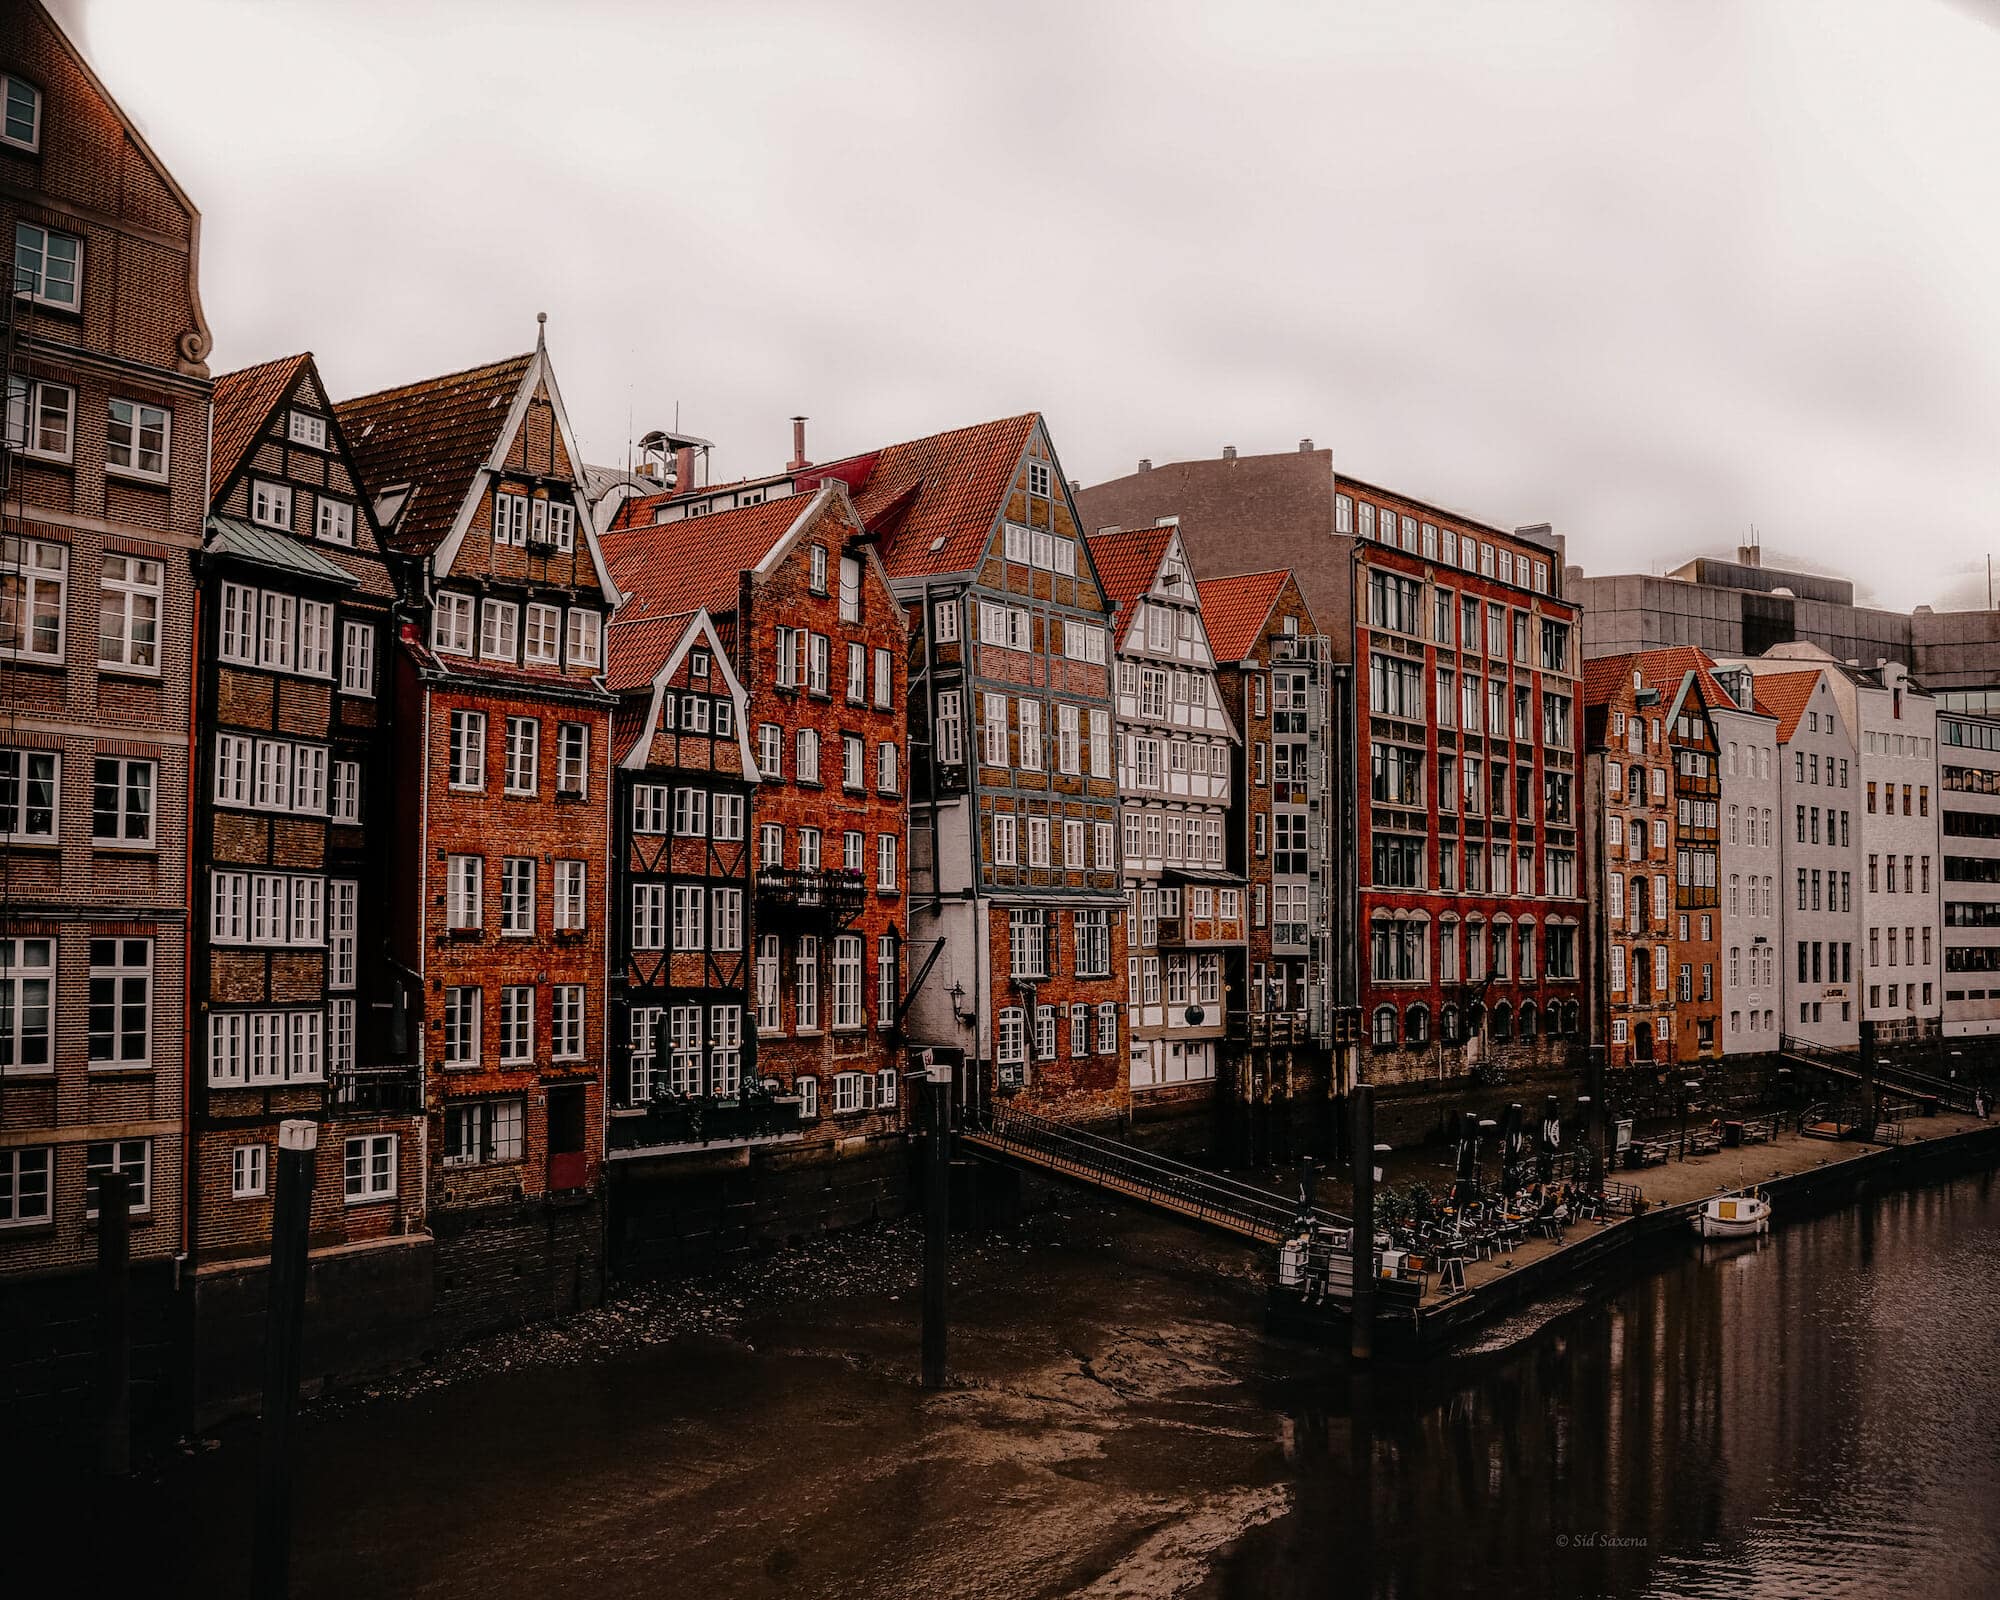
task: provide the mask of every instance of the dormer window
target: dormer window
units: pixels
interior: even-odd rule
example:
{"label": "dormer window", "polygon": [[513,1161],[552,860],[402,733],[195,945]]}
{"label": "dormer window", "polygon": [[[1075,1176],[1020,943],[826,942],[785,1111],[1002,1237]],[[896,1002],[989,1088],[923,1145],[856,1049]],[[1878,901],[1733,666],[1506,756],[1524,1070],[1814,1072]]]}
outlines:
{"label": "dormer window", "polygon": [[263,526],[289,532],[292,526],[293,492],[290,486],[262,480],[252,480],[249,502],[251,520]]}
{"label": "dormer window", "polygon": [[40,122],[43,98],[39,89],[25,80],[11,74],[0,75],[0,87],[4,87],[4,122],[0,122],[0,142],[33,153],[39,153]]}
{"label": "dormer window", "polygon": [[288,437],[290,442],[323,451],[327,445],[327,427],[325,418],[304,411],[294,410],[289,413],[288,424]]}

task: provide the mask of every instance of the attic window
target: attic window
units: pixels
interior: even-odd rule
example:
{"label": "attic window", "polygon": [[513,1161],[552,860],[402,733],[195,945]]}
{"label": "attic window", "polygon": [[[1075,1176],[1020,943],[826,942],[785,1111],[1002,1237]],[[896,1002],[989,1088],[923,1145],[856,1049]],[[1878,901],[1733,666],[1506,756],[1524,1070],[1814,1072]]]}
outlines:
{"label": "attic window", "polygon": [[288,424],[288,438],[290,442],[321,450],[327,447],[326,418],[302,411],[294,410],[289,413]]}
{"label": "attic window", "polygon": [[930,553],[936,553],[942,550],[946,541],[944,536],[940,535],[931,542],[928,548]]}
{"label": "attic window", "polygon": [[0,142],[33,153],[38,153],[42,104],[41,92],[35,86],[12,74],[0,75],[0,87],[4,87],[4,124],[0,126]]}
{"label": "attic window", "polygon": [[1048,496],[1051,491],[1051,475],[1049,466],[1045,463],[1031,460],[1028,465],[1028,490],[1033,495]]}
{"label": "attic window", "polygon": [[690,674],[696,678],[707,678],[710,673],[710,654],[704,650],[694,650],[690,656]]}

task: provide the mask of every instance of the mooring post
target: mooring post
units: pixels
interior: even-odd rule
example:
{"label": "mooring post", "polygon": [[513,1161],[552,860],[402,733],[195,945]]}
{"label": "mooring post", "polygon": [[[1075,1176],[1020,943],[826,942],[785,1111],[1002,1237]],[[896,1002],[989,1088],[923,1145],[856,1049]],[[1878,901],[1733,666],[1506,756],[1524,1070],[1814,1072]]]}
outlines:
{"label": "mooring post", "polygon": [[105,1476],[122,1477],[130,1471],[130,1224],[131,1178],[123,1172],[104,1172],[96,1181],[98,1256],[100,1370],[99,1374],[100,1470]]}
{"label": "mooring post", "polygon": [[291,1514],[292,1427],[299,1381],[317,1123],[290,1118],[280,1123],[269,1273],[259,1477],[257,1486],[252,1591],[257,1600],[283,1600],[287,1596]]}
{"label": "mooring post", "polygon": [[945,1386],[947,1359],[947,1285],[949,1237],[950,1136],[952,1066],[927,1052],[925,1079],[930,1124],[926,1182],[921,1381],[925,1389],[939,1389]]}
{"label": "mooring post", "polygon": [[1352,1136],[1353,1192],[1350,1357],[1357,1362],[1372,1360],[1375,1295],[1374,1214],[1375,1147],[1371,1084],[1356,1084],[1350,1093],[1350,1119]]}

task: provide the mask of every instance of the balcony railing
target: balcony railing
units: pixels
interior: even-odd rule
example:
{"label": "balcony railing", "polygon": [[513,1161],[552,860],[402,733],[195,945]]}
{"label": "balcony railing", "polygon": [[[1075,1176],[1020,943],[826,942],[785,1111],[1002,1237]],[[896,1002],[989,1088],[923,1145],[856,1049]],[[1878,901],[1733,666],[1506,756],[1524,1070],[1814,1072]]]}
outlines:
{"label": "balcony railing", "polygon": [[327,1079],[325,1106],[329,1116],[364,1116],[417,1112],[422,1106],[421,1084],[418,1069],[413,1066],[385,1066],[336,1071]]}
{"label": "balcony railing", "polygon": [[1226,1019],[1226,1037],[1232,1041],[1274,1045],[1311,1043],[1311,1035],[1308,1013],[1301,1009],[1294,1011],[1230,1011]]}
{"label": "balcony railing", "polygon": [[866,898],[866,879],[861,872],[842,869],[804,869],[762,868],[756,875],[756,892],[759,911],[808,919],[846,920],[859,910]]}
{"label": "balcony railing", "polygon": [[615,1111],[608,1121],[608,1152],[614,1157],[661,1149],[680,1149],[747,1144],[798,1136],[802,1130],[799,1098],[794,1095],[753,1094],[742,1098],[679,1097],[663,1096]]}

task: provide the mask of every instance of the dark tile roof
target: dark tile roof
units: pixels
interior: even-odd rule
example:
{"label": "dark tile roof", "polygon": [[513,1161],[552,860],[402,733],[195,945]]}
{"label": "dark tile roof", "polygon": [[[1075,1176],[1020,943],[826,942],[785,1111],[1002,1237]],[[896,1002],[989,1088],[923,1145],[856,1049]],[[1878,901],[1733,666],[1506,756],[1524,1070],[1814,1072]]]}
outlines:
{"label": "dark tile roof", "polygon": [[295,390],[301,373],[312,360],[310,353],[299,353],[258,364],[218,377],[214,386],[210,481],[213,494],[222,495],[275,408]]}
{"label": "dark tile roof", "polygon": [[398,553],[428,555],[448,534],[479,466],[491,454],[514,397],[534,358],[531,352],[479,367],[344,401],[335,408],[369,495],[378,496],[395,485],[411,484],[411,492],[387,539]]}

